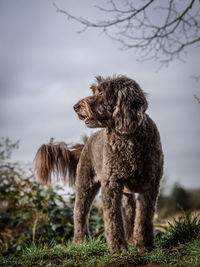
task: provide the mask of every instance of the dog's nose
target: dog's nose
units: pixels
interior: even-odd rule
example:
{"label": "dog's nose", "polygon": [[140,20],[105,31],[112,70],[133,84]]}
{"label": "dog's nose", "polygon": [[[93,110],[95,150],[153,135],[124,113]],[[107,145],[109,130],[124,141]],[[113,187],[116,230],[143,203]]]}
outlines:
{"label": "dog's nose", "polygon": [[79,104],[75,104],[73,107],[76,112],[77,112],[80,106]]}

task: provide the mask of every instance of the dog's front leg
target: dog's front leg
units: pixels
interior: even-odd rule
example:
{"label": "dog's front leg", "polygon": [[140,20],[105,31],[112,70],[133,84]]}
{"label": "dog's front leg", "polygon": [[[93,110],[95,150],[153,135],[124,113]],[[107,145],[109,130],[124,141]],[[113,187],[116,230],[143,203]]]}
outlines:
{"label": "dog's front leg", "polygon": [[104,212],[104,219],[106,236],[107,240],[110,250],[111,253],[114,253],[127,249],[127,244],[125,239],[124,228],[123,230],[122,209],[121,211],[122,199],[123,185],[121,181],[110,181],[105,179],[102,183],[102,196]]}

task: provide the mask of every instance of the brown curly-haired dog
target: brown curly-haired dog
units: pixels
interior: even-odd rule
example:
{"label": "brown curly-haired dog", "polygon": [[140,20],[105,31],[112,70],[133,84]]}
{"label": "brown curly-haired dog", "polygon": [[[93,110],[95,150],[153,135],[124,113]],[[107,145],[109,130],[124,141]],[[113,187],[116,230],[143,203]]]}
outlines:
{"label": "brown curly-haired dog", "polygon": [[[106,237],[111,252],[118,252],[127,248],[127,241],[131,242],[135,242],[138,251],[142,252],[152,248],[154,240],[153,219],[157,199],[159,191],[159,186],[163,171],[163,156],[159,133],[155,124],[147,114],[145,113],[148,105],[145,95],[138,84],[133,80],[124,76],[116,76],[118,77],[108,78],[97,77],[97,83],[91,86],[94,95],[84,98],[74,105],[74,109],[80,119],[84,121],[87,126],[91,128],[104,128],[95,133],[88,139],[84,145],[78,144],[69,149],[66,144],[62,143],[43,145],[38,151],[36,157],[36,163],[35,167],[39,180],[44,183],[48,183],[51,178],[51,172],[56,172],[65,177],[68,171],[71,185],[75,182],[76,175],[76,196],[74,212],[74,240],[78,245],[85,235],[89,235],[88,226],[88,217],[91,205],[101,186],[103,205]],[[136,201],[134,193],[139,193]]]}

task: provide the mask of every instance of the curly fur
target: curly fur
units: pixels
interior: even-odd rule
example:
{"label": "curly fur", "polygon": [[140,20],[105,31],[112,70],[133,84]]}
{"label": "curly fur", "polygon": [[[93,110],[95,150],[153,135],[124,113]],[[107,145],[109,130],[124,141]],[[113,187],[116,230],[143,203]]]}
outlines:
{"label": "curly fur", "polygon": [[[111,252],[118,252],[127,248],[127,241],[134,242],[138,250],[142,252],[152,248],[154,240],[153,219],[159,190],[159,186],[163,171],[163,156],[159,133],[155,124],[146,113],[148,105],[145,94],[137,83],[133,80],[124,76],[110,77],[105,79],[99,76],[91,87],[93,95],[80,100],[74,107],[79,118],[84,121],[87,126],[91,128],[104,128],[92,135],[87,141],[85,145],[79,146],[78,155],[75,160],[72,156],[74,152],[70,150],[64,144],[64,150],[60,153],[46,147],[40,148],[36,157],[36,170],[39,175],[39,179],[45,182],[49,181],[51,172],[55,170],[66,177],[66,169],[73,178],[73,172],[69,172],[72,164],[74,170],[76,169],[76,196],[74,212],[74,241],[78,244],[83,240],[84,235],[89,235],[88,226],[88,217],[91,205],[101,186],[104,213],[105,231],[108,244]],[[137,199],[135,199],[134,193],[138,193]],[[75,181],[71,177],[72,185]]]}

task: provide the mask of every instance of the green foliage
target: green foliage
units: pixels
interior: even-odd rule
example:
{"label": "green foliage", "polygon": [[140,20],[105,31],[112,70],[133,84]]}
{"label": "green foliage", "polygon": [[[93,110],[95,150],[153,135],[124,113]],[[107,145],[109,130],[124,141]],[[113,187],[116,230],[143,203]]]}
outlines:
{"label": "green foliage", "polygon": [[88,257],[98,255],[103,255],[104,253],[109,251],[108,248],[106,241],[100,237],[96,238],[88,238],[90,239],[85,238],[83,242],[78,246],[73,243],[72,242],[68,244],[67,250],[67,254],[71,256],[79,256]]}
{"label": "green foliage", "polygon": [[198,217],[198,216],[193,215],[189,212],[185,214],[184,214],[177,219],[173,218],[173,223],[169,223],[169,226],[162,226],[165,230],[165,232],[158,232],[156,237],[157,245],[162,247],[164,248],[168,248],[189,242],[190,242],[194,239],[200,237],[200,221]]}
{"label": "green foliage", "polygon": [[166,254],[166,250],[162,248],[157,248],[153,250],[149,253],[145,255],[144,254],[144,258],[147,262],[152,263],[156,263],[154,262],[162,264],[168,263],[168,258]]}
{"label": "green foliage", "polygon": [[190,244],[186,247],[185,252],[186,254],[190,254],[190,255],[195,257],[198,256],[200,257],[200,239],[196,239],[198,240],[195,240]]}
{"label": "green foliage", "polygon": [[72,207],[66,204],[61,195],[59,195],[57,191],[59,188],[54,189],[50,188],[43,188],[37,185],[32,176],[24,178],[20,175],[20,171],[15,168],[12,169],[10,167],[3,173],[6,173],[6,179],[1,180],[0,193],[0,199],[3,201],[0,210],[0,237],[1,251],[3,252],[7,250],[12,251],[18,251],[22,249],[25,244],[39,242],[43,244],[50,244],[53,240],[57,243],[63,243],[73,236],[73,230]]}
{"label": "green foliage", "polygon": [[183,253],[184,253],[184,256],[182,261],[184,264],[184,266],[193,267],[199,267],[200,265],[200,240],[194,240],[192,243],[188,244],[188,245],[185,249]]}

